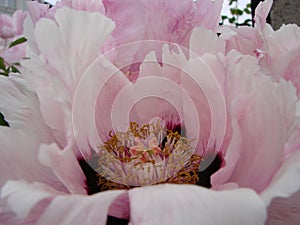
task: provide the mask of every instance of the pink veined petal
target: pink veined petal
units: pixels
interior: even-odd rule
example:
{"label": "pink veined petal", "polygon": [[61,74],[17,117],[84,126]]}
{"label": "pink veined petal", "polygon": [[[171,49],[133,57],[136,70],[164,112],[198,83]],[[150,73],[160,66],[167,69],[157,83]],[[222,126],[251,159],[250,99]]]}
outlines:
{"label": "pink veined petal", "polygon": [[[74,90],[78,81],[87,67],[98,55],[101,46],[114,27],[113,23],[107,18],[99,13],[77,12],[65,7],[57,10],[55,17],[57,24],[50,20],[46,19],[41,20],[36,26],[35,33],[36,41],[41,52],[45,59],[47,59],[49,64],[60,73],[65,83],[66,87],[70,88],[70,91]],[[51,34],[52,38],[45,41],[45,37]]]}
{"label": "pink veined petal", "polygon": [[259,197],[251,190],[247,189],[238,189],[218,192],[195,186],[185,185],[159,185],[155,186],[138,188],[129,191],[129,195],[131,211],[130,218],[130,225],[153,225],[170,224],[175,225],[184,224],[197,225],[201,224],[205,225],[238,224],[253,225],[264,224],[266,217],[266,209]]}
{"label": "pink veined petal", "polygon": [[[118,205],[117,201],[126,200],[126,191],[109,191],[96,194],[92,196],[76,195],[70,195],[60,192],[55,191],[49,186],[39,183],[30,184],[23,181],[10,181],[5,185],[1,191],[1,204],[6,205],[6,210],[9,209],[11,213],[25,224],[49,224],[49,222],[52,224],[75,225],[87,224],[92,225],[106,224],[107,217],[109,208],[116,210],[115,214],[121,216],[126,214],[127,207],[126,204],[120,203]],[[0,222],[7,218],[0,217]]]}
{"label": "pink veined petal", "polygon": [[105,191],[92,196],[68,195],[59,196],[55,197],[53,201],[49,205],[43,213],[39,219],[36,224],[39,225],[48,225],[50,220],[51,224],[72,225],[80,225],[84,224],[95,225],[105,225],[106,223],[109,208],[114,201],[125,192],[123,191]]}
{"label": "pink veined petal", "polygon": [[[243,60],[239,57],[233,60],[238,60],[236,63],[230,62],[228,66],[229,76],[231,80],[228,80],[228,93],[233,92],[228,96],[232,95],[232,101],[236,103],[230,107],[233,114],[237,119],[240,128],[241,138],[241,147],[240,156],[229,182],[235,182],[242,187],[249,187],[259,192],[265,189],[273,175],[277,171],[281,164],[284,156],[284,146],[287,140],[287,136],[291,126],[291,122],[295,115],[295,107],[291,107],[296,97],[294,88],[289,83],[282,81],[278,84],[273,82],[267,77],[253,71],[249,70],[243,72],[241,69],[246,67],[250,69],[249,60]],[[244,100],[237,104],[241,99],[235,97],[234,91],[243,91],[248,99],[246,105]],[[291,102],[286,102],[282,99],[292,99]],[[260,174],[264,170],[264,177]],[[256,68],[254,63],[253,68]]]}
{"label": "pink veined petal", "polygon": [[[211,148],[217,142],[218,147],[220,146],[226,125],[226,114],[222,90],[218,81],[206,63],[200,57],[196,57],[196,55],[191,53],[193,55],[193,59],[187,60],[179,47],[174,45],[172,49],[166,45],[164,45],[162,53],[162,59],[163,67],[156,63],[154,54],[150,53],[145,59],[141,66],[140,73],[140,77],[163,77],[179,85],[182,90],[186,91],[188,95],[192,100],[197,110],[198,117],[200,121],[200,132],[199,141],[196,150],[199,154],[207,153],[208,155],[210,150],[215,151]],[[208,151],[203,149],[203,146],[208,146]],[[218,126],[211,127],[212,124],[218,124]],[[185,107],[185,111],[190,109]],[[192,129],[188,127],[184,127],[187,129]]]}
{"label": "pink veined petal", "polygon": [[34,134],[40,137],[39,140],[43,140],[45,142],[49,142],[53,140],[53,135],[49,127],[45,124],[41,113],[39,108],[40,104],[38,99],[35,93],[31,90],[26,87],[26,83],[21,76],[12,76],[8,78],[1,76],[0,79],[0,110],[4,115],[6,120],[12,128],[23,129],[31,130]]}
{"label": "pink veined petal", "polygon": [[39,152],[39,160],[45,165],[52,169],[54,173],[58,178],[66,187],[70,193],[75,194],[86,194],[85,185],[85,177],[79,164],[75,154],[75,146],[72,140],[64,149],[60,149],[56,144],[46,145],[42,145]]}
{"label": "pink veined petal", "polygon": [[111,216],[117,217],[118,218],[129,219],[130,215],[130,210],[129,197],[128,192],[123,192],[122,194],[118,196],[110,206],[109,209],[108,214]]}
{"label": "pink veined petal", "polygon": [[[99,59],[95,60],[91,66],[87,69],[76,90],[73,103],[72,114],[73,129],[77,144],[80,150],[86,153],[89,157],[91,153],[91,147],[95,150],[104,142],[106,141],[109,136],[109,132],[112,131],[111,116],[111,108],[114,100],[120,91],[129,81],[119,69],[118,69],[102,56]],[[81,119],[89,115],[85,120]]]}
{"label": "pink veined petal", "polygon": [[[30,184],[24,181],[10,181],[5,184],[1,190],[1,196],[0,200],[3,205],[6,209],[7,213],[11,215],[7,215],[5,219],[0,212],[0,223],[5,222],[1,220],[6,220],[13,219],[9,217],[15,217],[15,220],[20,221],[25,224],[28,223],[35,223],[37,219],[40,215],[36,214],[38,210],[41,214],[56,194],[60,193],[52,189],[51,187],[41,183],[36,183]],[[36,210],[36,206],[39,206],[40,208]]]}
{"label": "pink veined petal", "polygon": [[216,31],[217,28],[219,24],[221,11],[223,3],[223,0],[217,0],[213,1],[207,0],[200,0],[202,1],[197,1],[196,4],[197,9],[195,19],[197,26],[202,26],[206,28],[211,30]]}
{"label": "pink veined petal", "polygon": [[[28,22],[25,28],[26,33],[34,32],[34,37],[30,36],[29,37],[31,59],[23,62],[27,70],[24,71],[24,75],[31,86],[36,92],[41,101],[41,110],[46,123],[54,130],[56,137],[59,137],[61,146],[66,145],[66,141],[61,136],[69,132],[71,125],[71,107],[76,86],[84,72],[89,65],[98,56],[101,46],[114,27],[112,21],[99,13],[78,12],[65,7],[57,10],[55,14],[56,23],[49,19],[42,19],[36,24],[36,28]],[[51,35],[51,39],[46,37]]]}

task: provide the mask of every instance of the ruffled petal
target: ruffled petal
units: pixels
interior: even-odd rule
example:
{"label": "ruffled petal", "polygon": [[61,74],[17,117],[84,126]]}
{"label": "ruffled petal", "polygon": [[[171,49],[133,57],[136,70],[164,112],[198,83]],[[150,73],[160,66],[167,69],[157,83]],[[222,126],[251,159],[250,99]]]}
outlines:
{"label": "ruffled petal", "polygon": [[[36,213],[38,212],[42,213],[43,211],[51,201],[55,195],[60,193],[48,186],[40,183],[36,183],[30,184],[24,181],[10,181],[5,184],[1,190],[1,196],[0,201],[3,206],[6,210],[6,218],[0,216],[0,222],[5,222],[1,220],[13,220],[18,221],[24,223],[35,223],[40,215]],[[39,208],[36,207],[39,206]]]}
{"label": "ruffled petal", "polygon": [[93,196],[75,195],[66,195],[65,193],[57,192],[50,187],[39,183],[30,184],[23,181],[10,181],[3,187],[1,195],[1,201],[4,201],[6,205],[11,211],[17,217],[25,224],[30,222],[34,224],[52,224],[77,225],[86,224],[93,225],[106,224],[109,207],[119,197],[126,191],[110,191],[99,193]]}
{"label": "ruffled petal", "polygon": [[252,191],[248,189],[238,189],[218,192],[194,186],[180,185],[161,185],[149,187],[139,188],[134,189],[129,192],[130,205],[131,209],[130,221],[130,225],[149,225],[170,224],[174,225],[185,224],[195,225],[201,224],[205,225],[212,224],[216,225],[219,224],[246,224],[253,225],[264,224],[266,217],[266,209],[259,197]]}
{"label": "ruffled petal", "polygon": [[39,139],[47,143],[53,140],[53,135],[51,131],[48,126],[44,122],[43,117],[39,108],[40,103],[35,93],[26,86],[27,84],[21,76],[12,76],[8,78],[1,76],[0,79],[0,110],[4,116],[10,127],[18,129],[24,129],[32,131]]}
{"label": "ruffled petal", "polygon": [[[114,27],[113,23],[107,18],[99,13],[78,12],[65,7],[56,10],[55,17],[56,22],[50,19],[43,18],[37,23],[35,29],[31,22],[26,22],[25,33],[34,33],[34,36],[28,37],[31,48],[29,50],[31,59],[22,62],[26,70],[22,71],[30,86],[36,91],[41,103],[40,107],[46,123],[54,130],[56,138],[58,139],[61,146],[65,146],[67,143],[65,134],[70,135],[71,119],[71,107],[76,87],[82,75],[87,68],[97,57],[100,51],[101,46]],[[50,34],[51,39],[47,38]]]}
{"label": "ruffled petal", "polygon": [[[257,65],[254,61],[251,67],[250,59],[240,58],[237,53],[227,67],[229,72],[228,87],[228,94],[232,100],[231,106],[231,113],[237,118],[240,129],[241,137],[241,149],[239,159],[230,179],[231,182],[236,182],[239,186],[252,188],[259,192],[265,189],[274,174],[279,168],[283,160],[284,154],[284,147],[295,116],[295,107],[296,99],[295,90],[292,85],[286,82],[274,83],[267,77],[258,73]],[[263,170],[265,176],[260,176]],[[232,52],[231,56],[235,55]]]}
{"label": "ruffled petal", "polygon": [[85,177],[80,167],[77,159],[75,155],[75,150],[76,146],[71,142],[63,150],[59,148],[56,144],[46,145],[41,145],[39,153],[39,160],[45,165],[52,169],[57,178],[63,183],[70,193],[75,194],[86,194],[86,190],[84,189],[85,185]]}

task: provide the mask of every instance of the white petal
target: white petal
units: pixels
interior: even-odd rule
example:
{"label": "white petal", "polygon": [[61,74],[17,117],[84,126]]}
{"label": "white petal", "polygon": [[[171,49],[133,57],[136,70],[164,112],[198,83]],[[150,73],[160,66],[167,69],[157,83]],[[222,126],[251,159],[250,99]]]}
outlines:
{"label": "white petal", "polygon": [[129,192],[131,211],[131,217],[130,225],[158,225],[165,224],[180,225],[184,224],[195,225],[221,225],[225,224],[238,225],[255,225],[264,224],[266,217],[266,210],[260,198],[252,191],[248,189],[239,189],[217,192],[199,187],[187,185],[161,185],[134,189]]}

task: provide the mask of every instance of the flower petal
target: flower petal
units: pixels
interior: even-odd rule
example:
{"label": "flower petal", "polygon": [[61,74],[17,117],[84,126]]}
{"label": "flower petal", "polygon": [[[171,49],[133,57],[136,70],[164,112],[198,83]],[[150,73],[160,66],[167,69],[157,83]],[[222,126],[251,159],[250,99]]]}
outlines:
{"label": "flower petal", "polygon": [[206,225],[230,224],[235,225],[245,224],[254,225],[263,224],[266,217],[266,210],[262,202],[254,192],[248,189],[239,189],[217,192],[196,186],[178,185],[160,185],[150,187],[138,188],[134,189],[129,192],[130,205],[131,209],[130,222],[131,225],[151,225],[170,224],[174,225],[185,224],[196,225],[201,224]]}
{"label": "flower petal", "polygon": [[[50,19],[43,18],[37,23],[35,29],[28,21],[25,31],[34,33],[34,37],[29,36],[29,42],[33,42],[29,51],[31,55],[31,59],[24,61],[23,64],[27,69],[24,74],[29,83],[36,92],[41,102],[41,110],[46,123],[56,132],[55,135],[60,137],[60,144],[65,147],[66,143],[61,136],[69,134],[71,125],[71,107],[76,87],[82,75],[87,68],[97,57],[100,51],[101,46],[114,27],[113,23],[107,18],[99,13],[78,12],[68,8],[64,7],[56,10],[55,17],[56,22]],[[34,47],[34,42],[38,48],[38,52]],[[51,35],[51,39],[47,38]]]}
{"label": "flower petal", "polygon": [[[6,184],[2,190],[2,194],[1,201],[5,201],[7,205],[13,213],[25,223],[25,224],[30,222],[39,225],[52,223],[50,224],[75,225],[87,224],[92,225],[105,225],[106,223],[109,207],[119,197],[126,191],[110,191],[99,193],[93,196],[75,195],[68,195],[55,191],[49,186],[38,183],[30,184],[23,181],[11,181]],[[38,206],[42,207],[38,211]]]}
{"label": "flower petal", "polygon": [[26,87],[26,83],[21,76],[12,76],[8,78],[6,77],[0,76],[0,110],[4,115],[6,120],[11,128],[30,130],[40,140],[45,142],[49,142],[53,140],[53,135],[50,129],[44,122],[41,112],[39,108],[40,103],[35,93],[31,90]]}
{"label": "flower petal", "polygon": [[80,167],[77,159],[75,155],[75,145],[71,142],[63,150],[59,148],[56,144],[46,145],[42,145],[39,152],[39,160],[45,165],[51,168],[54,173],[58,178],[66,187],[70,193],[75,194],[86,194],[86,190],[84,189],[85,183],[85,177]]}
{"label": "flower petal", "polygon": [[300,220],[300,194],[299,190],[298,192],[294,194],[287,198],[274,198],[268,208],[268,218],[266,222],[266,225],[272,225],[276,224],[277,225],[298,224]]}
{"label": "flower petal", "polygon": [[46,167],[39,163],[38,158],[38,153],[40,144],[40,140],[31,132],[27,131],[23,131],[10,128],[0,127],[0,140],[1,144],[0,153],[0,160],[1,158],[0,169],[1,173],[0,180],[0,187],[8,180],[15,179],[24,179],[28,181],[37,181],[46,183],[51,185],[58,190],[66,191],[66,190],[62,183],[58,180],[50,169]]}
{"label": "flower petal", "polygon": [[285,198],[289,197],[294,193],[300,190],[300,178],[299,180],[300,172],[300,150],[289,157],[289,159],[284,162],[284,163],[275,175],[274,177],[267,188],[260,194],[261,197],[264,201],[266,205],[272,204],[271,203],[272,199],[276,197],[280,197]]}
{"label": "flower petal", "polygon": [[[265,189],[271,178],[281,165],[284,154],[284,146],[287,141],[288,134],[292,126],[292,122],[295,116],[295,104],[296,100],[295,89],[287,82],[273,83],[271,79],[255,71],[255,62],[250,66],[250,57],[248,61],[243,55],[241,58],[237,55],[229,60],[233,60],[227,67],[229,72],[228,89],[228,95],[232,97],[231,113],[237,118],[239,124],[241,136],[241,149],[239,159],[231,177],[229,182],[235,182],[242,187],[249,187],[259,192]],[[264,176],[260,176],[262,171],[264,171]],[[254,68],[251,73],[250,67]],[[247,70],[242,69],[247,67]],[[240,95],[244,92],[243,96]]]}

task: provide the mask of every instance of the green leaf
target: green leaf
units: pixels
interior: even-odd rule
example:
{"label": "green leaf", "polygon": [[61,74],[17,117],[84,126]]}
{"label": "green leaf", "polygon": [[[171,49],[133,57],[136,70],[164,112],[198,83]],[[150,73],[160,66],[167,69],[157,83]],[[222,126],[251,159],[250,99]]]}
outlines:
{"label": "green leaf", "polygon": [[236,20],[236,18],[235,17],[231,17],[230,19],[229,17],[229,23],[233,24]]}
{"label": "green leaf", "polygon": [[240,9],[235,8],[231,8],[230,11],[232,15],[238,15],[239,16],[243,14],[243,11]]}
{"label": "green leaf", "polygon": [[231,5],[235,2],[237,2],[237,0],[230,0],[229,5]]}
{"label": "green leaf", "polygon": [[251,10],[250,10],[247,8],[245,8],[244,11],[246,14],[251,14]]}
{"label": "green leaf", "polygon": [[9,48],[10,48],[23,43],[27,41],[28,40],[24,37],[22,37],[12,42],[9,46]]}
{"label": "green leaf", "polygon": [[4,60],[1,56],[0,58],[0,69],[4,70],[5,72],[6,68],[5,65]]}
{"label": "green leaf", "polygon": [[14,66],[10,66],[10,70],[15,73],[20,73],[20,71]]}
{"label": "green leaf", "polygon": [[10,125],[6,122],[8,121],[5,121],[5,119],[2,113],[0,113],[0,126],[8,126]]}

